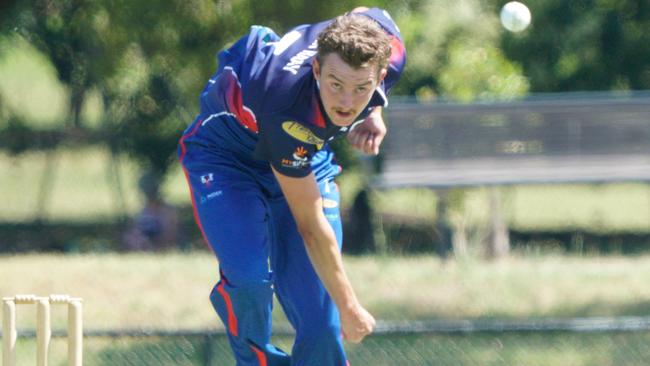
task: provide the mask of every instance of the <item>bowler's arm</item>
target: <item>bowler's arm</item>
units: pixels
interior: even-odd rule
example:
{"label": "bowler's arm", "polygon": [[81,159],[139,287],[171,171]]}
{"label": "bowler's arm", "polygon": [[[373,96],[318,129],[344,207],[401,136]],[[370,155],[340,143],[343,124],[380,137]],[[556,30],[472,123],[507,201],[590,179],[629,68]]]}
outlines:
{"label": "bowler's arm", "polygon": [[281,187],[295,220],[299,231],[304,241],[307,253],[316,272],[339,310],[344,335],[349,341],[357,342],[372,331],[374,324],[374,318],[359,304],[351,284],[344,270],[342,259],[334,232],[324,215],[321,195],[313,173],[301,178],[297,178],[285,176],[273,169],[275,175]]}
{"label": "bowler's arm", "polygon": [[387,133],[387,129],[382,116],[383,107],[377,105],[363,122],[357,125],[348,133],[347,138],[351,145],[356,149],[368,155],[378,155],[380,146]]}

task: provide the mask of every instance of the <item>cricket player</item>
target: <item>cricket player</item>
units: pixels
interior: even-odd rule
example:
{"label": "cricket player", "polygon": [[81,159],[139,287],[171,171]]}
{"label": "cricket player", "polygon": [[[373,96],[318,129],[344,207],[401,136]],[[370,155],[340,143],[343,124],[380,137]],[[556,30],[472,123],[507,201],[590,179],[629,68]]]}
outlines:
{"label": "cricket player", "polygon": [[[387,131],[380,112],[388,103],[386,95],[398,79],[405,65],[405,52],[399,29],[386,11],[379,9],[358,8],[349,13],[321,23],[299,26],[280,37],[267,27],[253,26],[248,34],[218,54],[218,70],[208,81],[200,96],[200,114],[184,133],[179,144],[179,154],[189,185],[197,223],[219,263],[220,278],[210,295],[211,302],[227,329],[230,343],[238,366],[276,366],[280,365],[347,366],[343,340],[359,342],[374,329],[375,319],[359,302],[344,270],[340,252],[342,239],[341,219],[339,213],[339,191],[333,179],[341,172],[328,145],[334,138],[345,135],[354,147],[368,154],[376,154]],[[290,356],[270,344],[272,299],[274,292],[297,334]]]}

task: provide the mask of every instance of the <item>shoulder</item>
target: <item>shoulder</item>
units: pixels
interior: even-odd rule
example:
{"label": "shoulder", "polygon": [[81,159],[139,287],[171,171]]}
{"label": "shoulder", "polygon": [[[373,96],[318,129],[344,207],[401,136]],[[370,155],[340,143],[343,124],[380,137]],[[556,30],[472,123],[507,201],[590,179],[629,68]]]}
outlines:
{"label": "shoulder", "polygon": [[292,29],[276,41],[269,43],[269,55],[262,67],[258,68],[251,78],[247,96],[251,99],[251,103],[257,104],[261,114],[273,114],[290,108],[299,101],[309,97],[312,92],[313,77],[312,72],[312,59],[317,53],[317,35],[326,26],[327,22],[308,25],[302,25]]}

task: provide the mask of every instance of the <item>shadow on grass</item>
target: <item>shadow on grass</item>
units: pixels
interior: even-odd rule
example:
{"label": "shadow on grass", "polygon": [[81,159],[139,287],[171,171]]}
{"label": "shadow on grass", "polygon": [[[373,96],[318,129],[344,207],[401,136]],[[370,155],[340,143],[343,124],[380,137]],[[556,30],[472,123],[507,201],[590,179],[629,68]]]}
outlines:
{"label": "shadow on grass", "polygon": [[648,364],[650,353],[646,343],[650,340],[650,334],[638,332],[614,333],[527,332],[503,332],[499,333],[468,333],[452,335],[427,334],[391,336],[372,336],[361,344],[347,347],[351,365],[391,366],[396,365],[452,365],[456,366],[473,365],[495,366],[500,365],[525,365],[529,366],[542,365],[566,366],[617,365],[637,365]]}
{"label": "shadow on grass", "polygon": [[[650,364],[650,348],[646,347],[650,340],[650,332],[602,332],[594,333],[574,332],[541,331],[537,332],[476,332],[449,334],[424,334],[372,335],[359,344],[346,344],[347,354],[351,365],[391,366],[398,365],[452,365],[456,366],[473,365],[495,366],[500,365],[552,365],[556,366],[627,365],[637,365]],[[132,338],[118,339],[94,354],[87,354],[87,364],[96,365],[235,365],[226,337],[166,337],[152,339]],[[286,350],[291,348],[292,337],[279,337],[274,340],[275,344]]]}
{"label": "shadow on grass", "polygon": [[88,354],[86,358],[93,361],[89,364],[105,366],[124,365],[204,365],[205,345],[200,338],[190,339],[182,337],[176,338],[162,338],[150,339],[128,338],[118,339],[111,345],[94,354]]}

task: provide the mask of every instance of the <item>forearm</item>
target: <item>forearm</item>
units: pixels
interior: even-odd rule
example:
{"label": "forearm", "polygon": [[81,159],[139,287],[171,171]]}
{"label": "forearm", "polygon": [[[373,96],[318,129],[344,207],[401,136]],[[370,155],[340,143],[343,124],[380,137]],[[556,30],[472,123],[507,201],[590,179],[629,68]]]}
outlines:
{"label": "forearm", "polygon": [[301,232],[309,258],[317,274],[323,283],[330,296],[340,311],[355,308],[359,304],[351,284],[345,272],[342,259],[333,230],[327,221],[324,216],[310,230],[302,230]]}
{"label": "forearm", "polygon": [[341,329],[344,338],[352,342],[359,342],[374,329],[375,321],[371,314],[360,305],[344,270],[342,259],[334,231],[324,215],[323,210],[323,200],[313,173],[301,178],[293,178],[281,174],[273,168],[274,173],[279,183],[296,222],[297,227],[303,239],[306,250],[314,269],[340,313]]}
{"label": "forearm", "polygon": [[292,178],[279,174],[274,168],[274,173],[281,187],[296,222],[297,227],[303,239],[307,253],[316,272],[330,296],[340,311],[356,310],[360,307],[350,283],[344,271],[342,259],[334,231],[324,215],[322,198],[313,173],[303,178]]}

